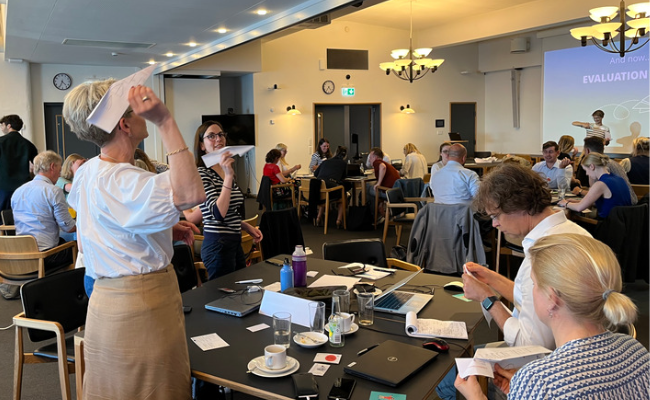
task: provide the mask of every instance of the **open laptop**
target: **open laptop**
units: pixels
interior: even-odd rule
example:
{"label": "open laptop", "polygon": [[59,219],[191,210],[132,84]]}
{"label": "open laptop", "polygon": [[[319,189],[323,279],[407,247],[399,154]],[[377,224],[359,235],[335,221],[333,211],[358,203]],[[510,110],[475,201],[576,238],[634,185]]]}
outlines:
{"label": "open laptop", "polygon": [[414,272],[385,290],[382,294],[376,297],[374,304],[375,311],[399,314],[406,314],[410,311],[417,313],[433,298],[432,294],[415,293],[400,291],[396,291],[407,283],[417,275],[423,271],[421,270]]}
{"label": "open laptop", "polygon": [[458,141],[462,140],[460,133],[456,132],[448,132],[450,140],[454,141]]}
{"label": "open laptop", "polygon": [[259,301],[248,304],[244,301],[244,297],[238,294],[239,295],[231,295],[220,298],[205,305],[207,310],[238,317],[242,317],[259,309],[261,302],[261,295]]}
{"label": "open laptop", "polygon": [[367,379],[387,385],[395,387],[417,372],[436,357],[438,353],[434,351],[391,340],[387,340],[375,348],[364,354],[354,363],[350,364],[344,368],[344,372],[349,374]]}
{"label": "open laptop", "polygon": [[360,177],[364,176],[364,172],[362,172],[361,168],[361,164],[351,163],[347,165],[347,176],[350,177]]}

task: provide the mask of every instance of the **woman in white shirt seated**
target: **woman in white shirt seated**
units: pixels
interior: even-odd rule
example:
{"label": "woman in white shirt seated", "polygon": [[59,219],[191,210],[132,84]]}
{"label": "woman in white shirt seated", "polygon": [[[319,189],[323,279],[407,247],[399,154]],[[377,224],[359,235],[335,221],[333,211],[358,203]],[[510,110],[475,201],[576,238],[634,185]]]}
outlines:
{"label": "woman in white shirt seated", "polygon": [[[89,124],[86,119],[114,82],[110,80],[82,83],[66,96],[63,108],[64,118],[80,139],[90,141],[100,147],[101,155],[86,162],[76,173],[68,202],[77,212],[78,235],[87,275],[96,279],[88,310],[84,342],[85,352],[84,399],[191,399],[190,370],[181,299],[175,272],[170,262],[173,254],[172,240],[192,241],[195,226],[189,223],[179,223],[179,210],[194,207],[206,198],[193,158],[171,114],[150,88],[139,86],[131,88],[128,93],[129,106],[109,133]],[[134,153],[138,144],[148,136],[145,118],[157,127],[169,161],[169,171],[156,175],[134,166]]]}
{"label": "woman in white shirt seated", "polygon": [[298,171],[301,167],[301,164],[294,165],[292,168],[285,158],[288,151],[287,145],[283,143],[278,143],[275,148],[281,152],[281,157],[277,164],[284,177],[291,178],[293,177],[294,172]]}
{"label": "woman in white shirt seated", "polygon": [[[609,327],[631,327],[637,315],[637,309],[633,302],[622,293],[621,269],[615,255],[608,246],[587,236],[568,233],[541,237],[530,250],[532,261],[533,296],[536,314],[552,330],[557,349],[545,358],[531,362],[516,372],[496,367],[495,382],[510,399],[647,399],[650,388],[650,358],[646,349],[630,335],[609,332]],[[455,385],[468,400],[485,399],[475,376],[470,376],[465,380],[457,376]]]}
{"label": "woman in white shirt seated", "polygon": [[407,143],[404,147],[404,151],[405,159],[403,167],[400,171],[400,175],[406,179],[421,178],[427,173],[428,167],[426,159],[419,151],[415,145],[411,143]]}

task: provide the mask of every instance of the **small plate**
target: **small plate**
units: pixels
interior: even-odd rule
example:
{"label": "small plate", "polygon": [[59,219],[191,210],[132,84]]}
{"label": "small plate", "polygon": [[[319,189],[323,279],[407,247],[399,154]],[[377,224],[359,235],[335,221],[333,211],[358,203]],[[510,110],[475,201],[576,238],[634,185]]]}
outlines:
{"label": "small plate", "polygon": [[324,334],[316,332],[305,332],[301,333],[297,333],[293,338],[293,341],[298,345],[305,348],[315,348],[320,346],[328,342],[328,336]]}
{"label": "small plate", "polygon": [[[359,330],[359,326],[355,323],[352,323],[351,328],[349,331],[342,333],[345,335],[353,334]],[[325,329],[329,332],[329,323],[325,325]]]}
{"label": "small plate", "polygon": [[[382,294],[383,291],[381,289],[377,288],[376,287],[373,293],[375,297],[381,294]],[[359,292],[356,288],[352,290],[357,296],[359,293]]]}
{"label": "small plate", "polygon": [[280,369],[270,369],[266,367],[264,360],[264,356],[260,356],[253,359],[249,362],[247,366],[251,373],[261,376],[270,377],[282,376],[286,376],[288,372],[293,370],[294,373],[299,367],[299,362],[295,358],[288,356],[285,367]]}

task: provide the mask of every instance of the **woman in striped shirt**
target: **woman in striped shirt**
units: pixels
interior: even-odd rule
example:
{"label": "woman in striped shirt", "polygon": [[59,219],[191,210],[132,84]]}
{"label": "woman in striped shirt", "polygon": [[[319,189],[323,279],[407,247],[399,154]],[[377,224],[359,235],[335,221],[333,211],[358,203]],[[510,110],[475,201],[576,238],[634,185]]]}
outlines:
{"label": "woman in striped shirt", "polygon": [[226,146],[227,135],[220,124],[214,121],[206,121],[196,130],[194,151],[196,162],[206,195],[206,201],[200,205],[203,220],[205,237],[201,251],[201,257],[208,272],[208,278],[211,280],[245,267],[245,257],[241,245],[241,230],[245,231],[251,235],[256,243],[262,240],[262,234],[260,230],[242,221],[240,209],[244,201],[243,194],[235,182],[233,166],[234,160],[231,153],[226,151],[221,155],[220,162],[209,168],[205,166],[202,156],[220,149]]}

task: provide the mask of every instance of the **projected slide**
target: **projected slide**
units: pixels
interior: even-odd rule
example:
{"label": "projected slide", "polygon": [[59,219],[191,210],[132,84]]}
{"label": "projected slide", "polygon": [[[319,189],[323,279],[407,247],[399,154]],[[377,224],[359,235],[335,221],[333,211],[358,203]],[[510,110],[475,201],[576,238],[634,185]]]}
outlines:
{"label": "projected slide", "polygon": [[545,52],[544,60],[543,141],[553,140],[557,142],[561,135],[572,135],[580,148],[587,133],[585,129],[571,125],[573,121],[593,122],[592,113],[600,108],[605,114],[602,124],[610,128],[612,139],[605,152],[618,153],[630,153],[632,148],[631,143],[638,136],[648,136],[650,123],[649,102],[650,89],[648,75],[650,61],[649,52],[649,45],[622,58],[617,54],[607,53],[593,46],[582,47]]}

